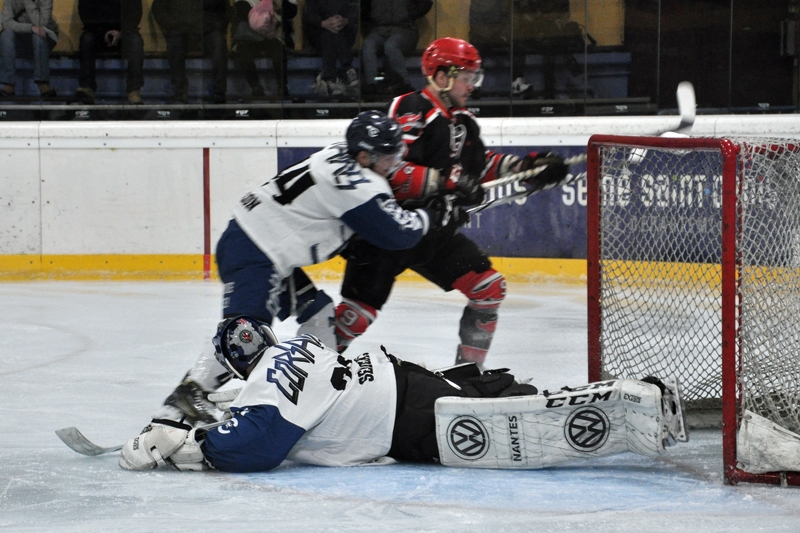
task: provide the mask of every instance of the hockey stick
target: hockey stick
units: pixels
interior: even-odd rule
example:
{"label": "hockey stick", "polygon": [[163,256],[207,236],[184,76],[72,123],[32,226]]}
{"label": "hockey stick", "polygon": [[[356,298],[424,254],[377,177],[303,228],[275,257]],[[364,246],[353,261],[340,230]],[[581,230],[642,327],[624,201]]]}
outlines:
{"label": "hockey stick", "polygon": [[[497,187],[524,180],[537,175],[548,167],[544,165],[513,174],[502,178],[487,182],[481,184],[481,187],[486,191],[492,188]],[[564,161],[564,165],[571,166],[586,161],[587,157],[584,153],[579,155],[569,158]]]}
{"label": "hockey stick", "polygon": [[[544,185],[534,184],[521,190],[515,191],[514,193],[501,197],[496,194],[491,200],[487,200],[480,204],[466,209],[467,214],[477,213],[486,209],[503,205],[539,192],[543,192],[570,183],[575,180],[578,176],[571,176],[566,179],[559,182]],[[500,187],[525,180],[535,176],[542,172],[548,166],[541,166],[521,172],[499,179],[484,183],[481,186],[485,192],[492,190],[498,191]],[[571,166],[586,161],[586,154],[580,154],[567,159],[563,162],[568,166]]]}
{"label": "hockey stick", "polygon": [[671,130],[677,133],[681,133],[690,131],[694,124],[696,117],[696,101],[695,92],[692,83],[688,81],[684,81],[678,84],[676,92],[677,103],[681,120],[677,129]]}
{"label": "hockey stick", "polygon": [[[665,130],[654,133],[654,135],[663,135],[669,133],[681,134],[690,132],[696,119],[696,100],[695,93],[692,83],[688,81],[682,81],[678,86],[676,92],[680,121],[677,128]],[[495,195],[493,199],[476,206],[471,207],[465,210],[469,215],[494,207],[507,204],[530,195],[570,183],[579,177],[574,175],[571,179],[540,188],[534,187],[527,188],[502,197]],[[543,171],[545,167],[539,167],[503,178],[482,184],[484,191],[530,178]],[[634,149],[629,156],[629,162],[636,164],[646,155],[646,149]],[[585,161],[587,155],[581,154],[564,161],[569,166]]]}
{"label": "hockey stick", "polygon": [[[693,126],[696,118],[696,99],[692,82],[684,81],[678,84],[676,95],[680,117],[680,122],[677,128],[658,132],[658,135],[664,137],[687,137]],[[639,164],[643,159],[647,153],[647,149],[643,148],[635,148],[630,151],[627,159],[628,163],[634,164]]]}
{"label": "hockey stick", "polygon": [[688,81],[679,82],[676,92],[676,96],[680,118],[680,121],[677,127],[658,131],[652,134],[660,136],[671,133],[685,134],[692,130],[696,117],[696,100],[694,88],[692,83]]}
{"label": "hockey stick", "polygon": [[108,447],[103,447],[95,444],[88,439],[75,427],[68,427],[60,429],[55,432],[62,442],[74,451],[86,456],[96,456],[120,450],[123,445]]}
{"label": "hockey stick", "polygon": [[[98,445],[92,442],[87,438],[75,427],[69,427],[60,429],[55,432],[62,442],[75,452],[87,456],[97,456],[117,451],[121,449],[123,445],[104,447]],[[224,424],[227,420],[202,426],[198,428],[207,430]]]}

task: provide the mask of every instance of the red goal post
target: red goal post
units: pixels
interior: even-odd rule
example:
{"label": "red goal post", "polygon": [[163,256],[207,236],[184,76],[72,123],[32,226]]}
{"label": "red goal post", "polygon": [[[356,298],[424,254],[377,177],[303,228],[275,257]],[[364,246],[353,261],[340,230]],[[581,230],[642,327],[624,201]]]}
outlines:
{"label": "red goal post", "polygon": [[[589,140],[587,158],[587,254],[589,381],[650,376],[678,376],[690,416],[700,425],[716,417],[723,430],[723,466],[726,483],[755,482],[800,485],[800,287],[800,145],[789,139],[636,137],[596,135]],[[782,438],[780,450],[793,452],[777,457],[766,443]]]}

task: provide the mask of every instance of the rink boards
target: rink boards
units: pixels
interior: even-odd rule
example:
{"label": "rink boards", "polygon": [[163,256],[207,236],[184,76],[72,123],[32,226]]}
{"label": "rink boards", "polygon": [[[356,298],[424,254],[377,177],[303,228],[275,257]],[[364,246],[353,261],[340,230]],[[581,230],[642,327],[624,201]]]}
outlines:
{"label": "rink boards", "polygon": [[[213,250],[227,223],[233,206],[244,193],[266,181],[280,169],[331,142],[341,140],[348,120],[183,122],[5,123],[0,137],[0,279],[61,278],[189,278],[214,277]],[[585,183],[581,178],[576,183],[474,216],[463,231],[487,251],[506,274],[517,280],[548,275],[577,280],[585,279],[586,238]],[[567,157],[583,152],[591,133],[645,134],[675,126],[676,116],[641,117],[579,117],[480,119],[484,141],[493,150],[522,155],[531,150],[555,150]],[[693,131],[695,135],[759,134],[777,136],[800,136],[800,123],[790,115],[756,116],[700,116]],[[341,270],[340,260],[315,268],[320,275],[334,275]],[[571,169],[577,176],[585,171],[585,164]]]}

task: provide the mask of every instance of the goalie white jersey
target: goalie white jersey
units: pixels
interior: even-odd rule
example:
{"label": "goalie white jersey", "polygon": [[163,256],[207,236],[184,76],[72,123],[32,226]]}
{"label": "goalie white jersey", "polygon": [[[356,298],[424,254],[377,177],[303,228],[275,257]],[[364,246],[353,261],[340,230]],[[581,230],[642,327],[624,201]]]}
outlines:
{"label": "goalie white jersey", "polygon": [[366,463],[383,457],[390,451],[397,398],[397,388],[391,362],[384,356],[365,354],[349,359],[324,346],[313,336],[303,335],[269,348],[249,377],[246,384],[230,407],[234,417],[226,424],[209,432],[203,445],[204,455],[211,464],[222,470],[239,472],[268,470],[277,466],[285,459],[311,464],[330,466],[348,466]]}
{"label": "goalie white jersey", "polygon": [[371,243],[383,249],[404,249],[415,245],[428,230],[429,220],[424,210],[407,211],[398,206],[386,179],[369,169],[362,167],[347,154],[345,143],[335,143],[285,170],[259,188],[244,196],[233,212],[235,220],[252,241],[268,256],[283,277],[289,276],[294,268],[318,263],[333,257],[355,232]]}

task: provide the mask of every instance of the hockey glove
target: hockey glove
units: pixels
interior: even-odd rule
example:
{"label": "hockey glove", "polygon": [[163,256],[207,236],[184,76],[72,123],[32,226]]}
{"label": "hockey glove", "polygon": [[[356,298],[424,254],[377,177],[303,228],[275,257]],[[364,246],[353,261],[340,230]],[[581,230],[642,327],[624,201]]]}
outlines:
{"label": "hockey glove", "polygon": [[120,467],[129,470],[148,470],[167,464],[166,459],[182,446],[191,428],[190,426],[169,420],[155,419],[146,426],[138,436],[127,441],[121,451],[119,462]]}
{"label": "hockey glove", "polygon": [[483,202],[484,194],[479,177],[471,175],[462,171],[460,165],[455,165],[451,171],[450,169],[443,171],[443,175],[447,175],[451,176],[442,184],[441,192],[452,195],[454,199],[454,205],[465,206],[477,205]]}
{"label": "hockey glove", "polygon": [[167,461],[178,470],[185,471],[200,471],[209,469],[202,451],[201,446],[205,436],[206,431],[201,429],[195,428],[189,432],[183,444],[173,453],[169,457]]}
{"label": "hockey glove", "polygon": [[479,179],[474,179],[468,176],[464,180],[460,181],[453,192],[455,198],[454,205],[465,206],[480,205],[484,200],[485,194]]}
{"label": "hockey glove", "polygon": [[428,199],[422,209],[427,213],[430,223],[431,229],[442,227],[450,217],[453,209],[452,203],[445,195],[435,194]]}
{"label": "hockey glove", "polygon": [[531,177],[523,181],[541,186],[551,185],[558,183],[564,180],[567,176],[569,172],[569,168],[564,162],[564,158],[554,152],[547,152],[543,153],[531,152],[522,159],[519,164],[519,171],[521,172],[542,167],[542,171]]}
{"label": "hockey glove", "polygon": [[433,196],[428,200],[423,208],[428,214],[430,221],[431,231],[437,231],[447,227],[456,228],[466,223],[470,216],[462,209],[458,205],[454,195],[450,194],[438,194]]}

